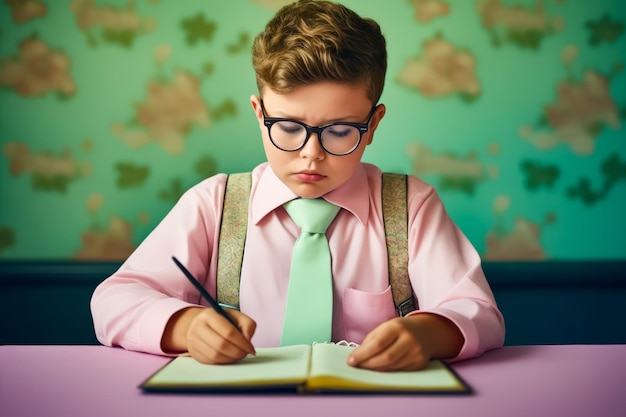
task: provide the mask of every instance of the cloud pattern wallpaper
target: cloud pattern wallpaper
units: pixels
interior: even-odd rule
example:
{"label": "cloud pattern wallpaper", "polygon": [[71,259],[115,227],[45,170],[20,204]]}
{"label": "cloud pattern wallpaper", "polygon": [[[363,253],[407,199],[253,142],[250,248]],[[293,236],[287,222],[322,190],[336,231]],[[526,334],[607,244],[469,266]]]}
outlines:
{"label": "cloud pattern wallpaper", "polygon": [[[260,134],[248,99],[256,90],[250,55],[252,40],[279,7],[290,2],[283,0],[178,1],[168,0],[72,0],[66,1],[6,0],[0,4],[0,259],[122,260],[127,257],[189,187],[214,173],[249,171],[264,160]],[[626,259],[626,76],[624,66],[626,55],[626,6],[619,0],[344,0],[344,5],[378,21],[388,42],[389,66],[383,98],[388,111],[363,159],[389,171],[416,174],[437,188],[454,220],[475,245],[485,261],[603,259]]]}

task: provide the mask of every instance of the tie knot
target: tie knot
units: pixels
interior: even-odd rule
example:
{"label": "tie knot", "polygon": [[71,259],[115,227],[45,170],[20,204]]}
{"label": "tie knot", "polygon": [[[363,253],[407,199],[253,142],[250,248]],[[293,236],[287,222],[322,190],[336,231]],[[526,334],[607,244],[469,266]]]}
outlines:
{"label": "tie knot", "polygon": [[299,198],[286,203],[284,206],[290,216],[297,225],[301,228],[303,232],[314,233],[325,233],[328,227],[335,217],[339,210],[338,206],[332,204],[321,198],[313,199]]}

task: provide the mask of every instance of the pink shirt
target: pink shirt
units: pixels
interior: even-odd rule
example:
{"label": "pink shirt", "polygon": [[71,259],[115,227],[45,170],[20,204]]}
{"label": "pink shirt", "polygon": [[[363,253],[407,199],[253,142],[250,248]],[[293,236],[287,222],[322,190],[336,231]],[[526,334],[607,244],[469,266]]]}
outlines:
{"label": "pink shirt", "polygon": [[[213,296],[216,292],[216,269],[217,245],[226,175],[219,174],[203,181],[186,192],[162,221],[118,270],[95,289],[91,304],[96,336],[104,345],[119,345],[129,349],[161,354],[160,342],[167,321],[176,311],[192,305],[205,304],[198,293],[177,268],[170,257],[176,256],[203,284]],[[413,176],[409,176],[408,187],[409,247],[409,274],[419,307],[413,314],[428,312],[444,316],[456,324],[464,335],[465,343],[456,360],[476,356],[489,349],[502,346],[504,338],[504,322],[482,270],[480,257],[469,241],[448,216],[434,188]],[[345,184],[323,197],[342,208],[326,232],[331,250],[334,287],[333,340],[345,340],[359,343],[378,325],[396,316],[388,279],[386,247],[381,209],[381,172],[377,167],[363,163]],[[281,205],[298,197],[278,179],[265,162],[253,170],[247,237],[240,283],[240,310],[256,321],[257,329],[252,341],[256,347],[279,346],[283,323],[292,247],[300,231]]]}

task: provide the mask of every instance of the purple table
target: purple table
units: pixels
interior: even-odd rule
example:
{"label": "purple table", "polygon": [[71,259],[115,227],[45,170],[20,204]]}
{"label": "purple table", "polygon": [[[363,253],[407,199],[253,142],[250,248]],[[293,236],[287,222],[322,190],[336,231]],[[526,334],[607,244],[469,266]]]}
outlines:
{"label": "purple table", "polygon": [[0,415],[4,417],[141,416],[227,416],[338,416],[347,417],[386,416],[390,417],[421,416],[429,417],[440,416],[470,417],[477,416],[538,416],[599,417],[626,416],[626,345],[561,345],[557,346],[511,346],[487,353],[479,358],[453,364],[454,369],[474,388],[474,394],[469,396],[309,395],[205,395],[143,394],[137,386],[166,362],[168,358],[98,346],[0,346]]}

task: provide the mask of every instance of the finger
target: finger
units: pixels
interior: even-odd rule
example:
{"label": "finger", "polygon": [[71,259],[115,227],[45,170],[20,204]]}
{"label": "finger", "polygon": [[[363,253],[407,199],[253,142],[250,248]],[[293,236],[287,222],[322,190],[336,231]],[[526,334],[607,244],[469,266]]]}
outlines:
{"label": "finger", "polygon": [[387,348],[387,349],[374,356],[362,362],[359,366],[360,368],[378,371],[393,371],[408,370],[411,368],[412,362],[410,352],[403,348],[399,343],[395,343]]}
{"label": "finger", "polygon": [[254,355],[256,352],[253,345],[252,346],[251,340],[255,332],[256,328],[256,322],[246,315],[237,311],[232,315],[235,321],[238,325],[240,331],[244,338],[247,342],[248,346],[246,347],[247,352]]}
{"label": "finger", "polygon": [[193,358],[202,363],[209,364],[227,364],[235,362],[240,359],[233,358],[221,352],[216,350],[210,345],[204,344],[200,346],[194,346],[190,347],[189,352]]}
{"label": "finger", "polygon": [[[254,346],[252,344],[249,338],[244,335],[241,329],[234,327],[227,319],[215,312],[213,312],[214,317],[211,318],[210,326],[219,337],[211,339],[210,344],[213,348],[223,353],[236,356],[240,356],[242,352],[246,354],[255,354]],[[245,321],[240,313],[240,317],[237,318],[236,322]]]}
{"label": "finger", "polygon": [[244,354],[236,355],[231,354],[226,351],[225,353],[213,346],[215,340],[221,338],[214,330],[203,322],[198,324],[189,332],[187,344],[188,350],[192,357],[202,363],[212,364],[215,363],[230,363],[235,362],[241,358]]}
{"label": "finger", "polygon": [[429,358],[423,355],[416,355],[412,352],[408,352],[396,365],[391,367],[385,370],[392,371],[414,371],[423,369],[429,363]]}
{"label": "finger", "polygon": [[389,346],[395,342],[395,337],[385,337],[385,332],[376,329],[367,335],[362,344],[351,353],[348,358],[348,365],[356,367],[360,367],[363,363],[385,351]]}
{"label": "finger", "polygon": [[[190,327],[187,337],[188,341],[188,350],[193,357],[204,363],[231,363],[239,360],[243,358],[249,353],[246,344],[250,342],[235,328],[226,319],[209,308],[199,315],[198,315]],[[237,342],[245,347],[238,346]]]}
{"label": "finger", "polygon": [[[254,353],[254,349],[249,338],[243,335],[242,331],[239,326],[246,328],[250,325],[245,322],[252,320],[242,313],[232,310],[226,312],[233,320],[237,324],[236,328],[228,319],[224,317],[215,310],[211,309],[206,309],[204,317],[205,323],[219,338],[224,339],[247,353]],[[214,342],[213,344],[214,348],[218,348]]]}
{"label": "finger", "polygon": [[394,319],[380,325],[367,335],[361,346],[348,358],[348,364],[354,366],[381,371],[402,370],[412,370],[424,368],[430,357],[423,350],[423,344],[418,336],[407,327],[410,322],[403,319]]}
{"label": "finger", "polygon": [[205,363],[212,363],[217,364],[237,362],[247,356],[246,352],[241,350],[227,341],[215,335],[210,335],[207,333],[195,338],[195,339],[189,343],[189,353],[200,362]]}

